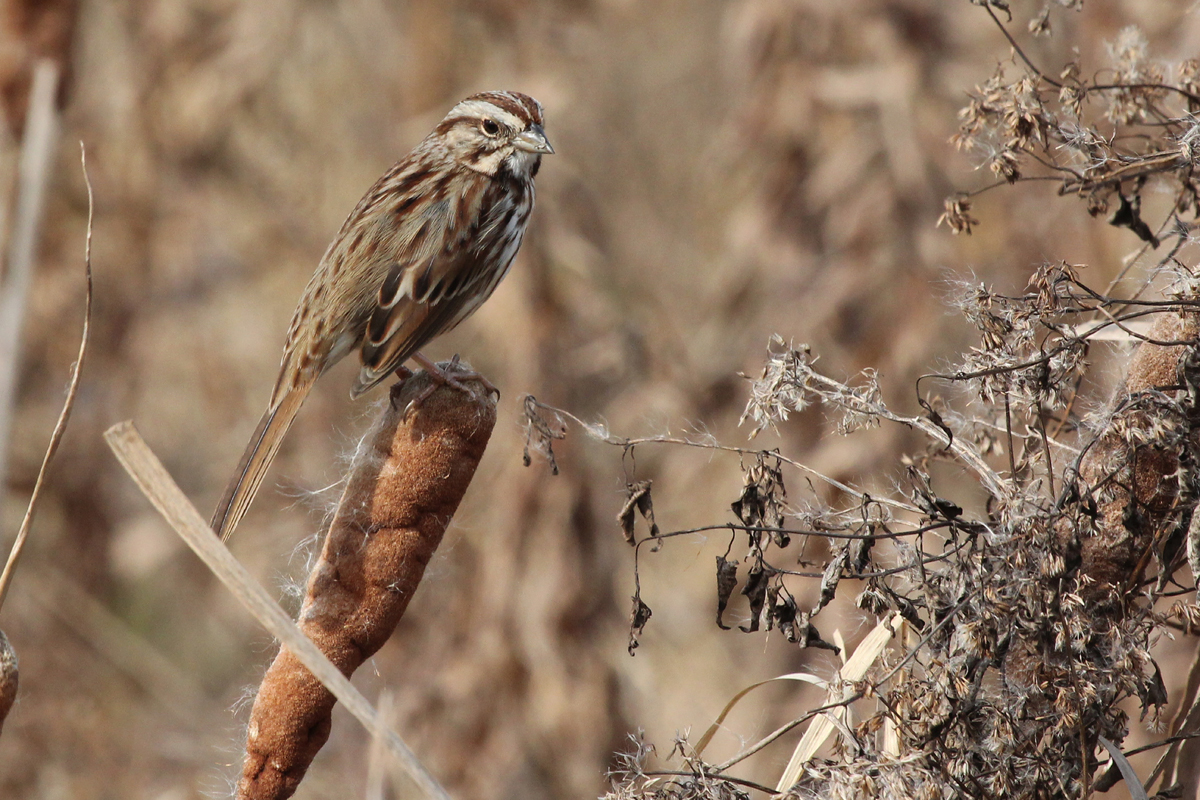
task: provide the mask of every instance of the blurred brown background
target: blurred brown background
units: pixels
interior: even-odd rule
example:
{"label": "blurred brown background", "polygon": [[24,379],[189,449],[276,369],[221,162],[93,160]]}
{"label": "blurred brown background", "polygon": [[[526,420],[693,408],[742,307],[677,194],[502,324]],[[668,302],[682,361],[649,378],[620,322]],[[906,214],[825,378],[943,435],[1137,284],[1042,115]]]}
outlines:
{"label": "blurred brown background", "polygon": [[[210,511],[268,397],[291,309],[329,239],[367,186],[420,139],[457,99],[482,89],[517,88],[542,100],[556,153],[543,164],[533,225],[510,278],[475,317],[427,352],[439,360],[459,352],[503,390],[499,423],[477,478],[397,636],[355,680],[371,699],[393,691],[397,729],[456,796],[467,798],[590,798],[604,791],[611,756],[640,727],[664,756],[676,731],[703,731],[732,694],[752,681],[805,667],[831,670],[830,654],[714,627],[713,556],[725,551],[725,536],[678,538],[642,562],[643,598],[655,611],[634,659],[625,652],[633,557],[614,522],[626,478],[653,478],[658,522],[668,529],[725,521],[742,484],[736,458],[682,448],[638,447],[633,461],[575,431],[557,448],[562,474],[521,463],[520,397],[528,393],[627,436],[702,430],[735,444],[746,390],[737,372],[757,372],[770,334],[811,344],[833,376],[877,366],[887,401],[914,413],[913,379],[972,344],[965,323],[944,307],[951,274],[1018,290],[1043,258],[1091,265],[1086,276],[1102,286],[1139,242],[1036,183],[988,193],[975,202],[976,234],[958,238],[935,226],[945,195],[992,180],[948,144],[966,95],[1011,51],[981,8],[948,0],[558,0],[81,0],[77,3],[7,0],[1,59],[9,124],[19,125],[23,76],[35,52],[61,53],[69,71],[61,136],[29,311],[0,533],[9,542],[30,492],[77,347],[86,203],[77,143],[85,142],[96,197],[94,338],[79,397],[26,558],[0,620],[21,658],[21,697],[0,738],[0,797],[192,799],[226,794],[239,765],[245,697],[275,647],[166,527],[117,466],[99,436],[112,423],[130,417],[203,512]],[[383,394],[350,403],[351,363],[328,374],[308,402],[232,548],[289,605],[352,443]],[[1091,70],[1107,64],[1104,43],[1129,23],[1143,27],[1155,56],[1170,64],[1200,49],[1200,16],[1174,1],[1088,2],[1081,11],[1053,8],[1053,39],[1032,39],[1023,28],[1043,3],[1014,2],[1014,33],[1051,74],[1078,50]],[[841,478],[886,490],[899,473],[896,454],[919,445],[894,428],[839,439],[817,411],[760,440]],[[369,742],[355,722],[341,713],[298,798],[367,797]],[[790,686],[763,690],[734,714],[709,755],[717,762],[812,705],[813,697]],[[742,775],[773,785],[799,733],[747,763]],[[872,623],[850,613],[839,622],[851,641]],[[794,500],[809,490],[793,476]]]}

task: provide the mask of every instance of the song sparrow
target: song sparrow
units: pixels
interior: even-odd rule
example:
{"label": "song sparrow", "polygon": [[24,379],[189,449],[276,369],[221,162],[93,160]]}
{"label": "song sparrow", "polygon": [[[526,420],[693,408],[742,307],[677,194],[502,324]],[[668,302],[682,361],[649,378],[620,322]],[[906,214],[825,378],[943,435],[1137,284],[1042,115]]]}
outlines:
{"label": "song sparrow", "polygon": [[554,153],[543,132],[543,111],[537,100],[515,91],[484,92],[462,100],[408,156],[396,164],[370,189],[347,218],[309,281],[289,326],[279,375],[269,404],[212,519],[212,528],[226,540],[246,511],[297,412],[316,380],[325,370],[358,348],[363,366],[350,394],[357,398],[415,357],[441,381],[458,384],[419,355],[418,350],[471,315],[495,291],[517,252],[534,203],[534,181],[543,154]]}

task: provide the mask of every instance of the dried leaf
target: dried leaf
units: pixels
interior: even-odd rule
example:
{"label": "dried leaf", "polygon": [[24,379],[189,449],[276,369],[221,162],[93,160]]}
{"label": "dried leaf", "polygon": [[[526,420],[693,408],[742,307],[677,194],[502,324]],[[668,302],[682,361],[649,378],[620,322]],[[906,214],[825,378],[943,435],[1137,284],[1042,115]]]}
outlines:
{"label": "dried leaf", "polygon": [[800,620],[795,626],[795,641],[803,648],[810,647],[827,650],[841,654],[842,648],[823,639],[811,619],[811,614],[799,615]]}
{"label": "dried leaf", "polygon": [[[549,463],[553,474],[558,475],[559,471],[552,445],[555,440],[565,439],[567,427],[565,422],[555,409],[539,402],[531,395],[525,395],[523,402],[523,410],[525,426],[525,443],[523,449],[523,463],[527,468],[533,462],[530,453],[531,448],[543,454]],[[553,419],[549,419],[542,412],[547,412]]]}
{"label": "dried leaf", "polygon": [[[767,454],[760,453],[755,463],[744,469],[744,485],[742,493],[731,505],[731,509],[742,524],[750,528],[760,528],[768,530],[776,546],[783,548],[790,544],[790,536],[781,530],[785,519],[786,489],[784,485],[781,462],[777,459],[769,464]],[[755,530],[750,532],[752,541],[757,541],[761,536],[761,531]]]}
{"label": "dried leaf", "polygon": [[797,613],[797,607],[793,597],[777,585],[768,586],[765,613],[766,630],[769,631],[777,627],[791,643],[795,643],[797,639],[795,620]]}
{"label": "dried leaf", "polygon": [[1117,193],[1121,204],[1108,220],[1109,224],[1116,227],[1126,227],[1133,231],[1140,239],[1151,244],[1153,248],[1158,249],[1160,242],[1149,226],[1142,218],[1140,212],[1141,198],[1140,194],[1134,194],[1131,200],[1122,193]]}
{"label": "dried leaf", "polygon": [[629,655],[634,655],[634,650],[639,646],[638,637],[643,633],[644,628],[652,614],[652,609],[641,600],[640,594],[634,594],[633,599],[633,607],[630,619],[630,636],[628,646]]}
{"label": "dried leaf", "polygon": [[728,560],[723,556],[717,556],[717,578],[718,606],[716,616],[716,623],[723,631],[731,628],[723,623],[723,613],[727,606],[729,598],[737,582],[737,568],[740,563],[736,560]]}
{"label": "dried leaf", "polygon": [[770,578],[775,571],[760,561],[751,567],[746,582],[741,593],[748,598],[750,607],[750,618],[749,627],[739,626],[740,630],[747,633],[759,630],[762,610],[766,602],[766,596]]}
{"label": "dried leaf", "polygon": [[866,570],[870,562],[870,553],[877,539],[873,537],[877,527],[874,523],[867,526],[871,535],[867,538],[855,539],[850,541],[847,548],[848,554],[848,567],[851,575],[859,575]]}
{"label": "dried leaf", "polygon": [[1160,709],[1168,703],[1169,698],[1165,684],[1162,677],[1161,671],[1157,663],[1152,661],[1154,673],[1138,684],[1138,692],[1142,707],[1142,718],[1143,720],[1150,706],[1154,706]]}
{"label": "dried leaf", "polygon": [[626,502],[616,517],[621,527],[626,541],[631,545],[636,543],[635,526],[635,509],[650,525],[650,537],[658,537],[660,528],[655,524],[651,495],[652,481],[645,480],[626,484],[627,497]]}
{"label": "dried leaf", "polygon": [[823,573],[820,585],[820,592],[818,601],[812,612],[814,614],[834,599],[836,590],[849,556],[849,547],[845,547],[838,554],[827,566]]}

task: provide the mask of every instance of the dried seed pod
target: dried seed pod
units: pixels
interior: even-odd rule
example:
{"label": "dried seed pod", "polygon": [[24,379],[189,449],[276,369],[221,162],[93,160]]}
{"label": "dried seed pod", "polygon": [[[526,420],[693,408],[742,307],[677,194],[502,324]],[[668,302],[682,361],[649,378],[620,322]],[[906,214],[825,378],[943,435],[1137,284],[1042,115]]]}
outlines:
{"label": "dried seed pod", "polygon": [[[310,575],[298,625],[345,674],[349,675],[385,643],[398,623],[475,472],[497,417],[495,403],[480,384],[474,396],[449,387],[438,388],[418,407],[405,413],[409,401],[430,384],[428,375],[420,371],[393,389],[392,400],[359,449],[320,557]],[[263,679],[251,713],[244,766],[237,797],[258,800],[290,797],[329,734],[334,696],[286,650],[282,649]]]}

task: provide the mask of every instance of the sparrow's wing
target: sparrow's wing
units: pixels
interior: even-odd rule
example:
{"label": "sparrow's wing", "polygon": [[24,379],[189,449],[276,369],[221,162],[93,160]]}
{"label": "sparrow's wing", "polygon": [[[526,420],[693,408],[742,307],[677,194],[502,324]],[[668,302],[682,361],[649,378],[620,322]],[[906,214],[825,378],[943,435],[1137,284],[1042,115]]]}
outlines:
{"label": "sparrow's wing", "polygon": [[[474,192],[464,192],[453,206],[447,202],[439,214],[426,214],[419,232],[425,246],[410,246],[403,249],[420,254],[416,260],[399,260],[391,266],[381,286],[365,332],[361,351],[363,367],[351,393],[356,397],[376,385],[439,334],[447,332],[473,313],[490,295],[506,273],[519,246],[528,212],[510,196],[496,196],[499,189],[484,185]],[[442,242],[442,246],[430,249],[429,242]]]}
{"label": "sparrow's wing", "polygon": [[491,259],[470,253],[461,253],[457,259],[435,259],[421,265],[394,265],[380,292],[379,301],[370,318],[362,346],[362,368],[351,395],[357,397],[382,381],[435,337],[451,329],[472,313],[486,298]]}

